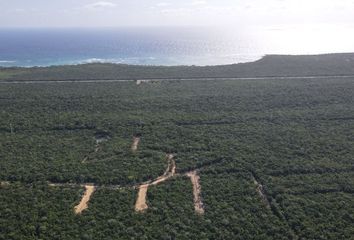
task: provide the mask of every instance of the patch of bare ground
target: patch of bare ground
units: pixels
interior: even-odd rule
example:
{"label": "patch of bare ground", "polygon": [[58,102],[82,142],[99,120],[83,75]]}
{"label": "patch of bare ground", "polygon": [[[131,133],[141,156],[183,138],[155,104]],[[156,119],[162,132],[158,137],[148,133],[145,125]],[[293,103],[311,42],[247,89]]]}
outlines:
{"label": "patch of bare ground", "polygon": [[136,80],[136,85],[140,85],[144,83],[155,83],[159,81],[156,80]]}
{"label": "patch of bare ground", "polygon": [[260,197],[261,197],[262,201],[266,206],[266,207],[270,209],[271,207],[267,197],[264,191],[264,188],[262,184],[258,182],[254,176],[252,176],[254,184],[256,185],[256,190]]}
{"label": "patch of bare ground", "polygon": [[151,184],[152,185],[157,185],[167,180],[175,175],[175,170],[176,168],[174,159],[174,155],[170,154],[167,154],[167,158],[168,164],[167,168],[163,175],[154,180]]}
{"label": "patch of bare ground", "polygon": [[91,185],[85,185],[85,192],[79,204],[74,208],[75,214],[80,214],[85,210],[88,208],[88,203],[91,197],[95,190],[95,186]]}
{"label": "patch of bare ground", "polygon": [[[48,183],[48,186],[51,187],[81,187],[86,185],[83,185],[75,183]],[[87,185],[89,185],[88,183]]]}
{"label": "patch of bare ground", "polygon": [[146,185],[141,185],[139,188],[138,196],[136,201],[135,208],[136,211],[139,212],[145,211],[148,207],[148,205],[146,203],[146,198],[147,192],[149,185],[150,184],[144,184]]}
{"label": "patch of bare ground", "polygon": [[131,148],[132,152],[136,152],[138,150],[138,146],[140,142],[140,137],[133,136],[135,137],[133,137],[133,142]]}
{"label": "patch of bare ground", "polygon": [[173,177],[174,176],[176,172],[176,164],[174,159],[174,155],[172,154],[168,154],[167,156],[169,165],[168,166],[170,169],[170,175],[171,173]]}
{"label": "patch of bare ground", "polygon": [[81,163],[84,164],[86,163],[89,157],[87,156],[85,156]]}
{"label": "patch of bare ground", "polygon": [[9,186],[10,184],[10,182],[6,181],[2,181],[0,185],[2,187]]}
{"label": "patch of bare ground", "polygon": [[201,197],[201,187],[199,182],[200,178],[197,172],[198,171],[193,171],[186,174],[191,180],[193,187],[194,202],[195,212],[198,214],[204,214],[204,208]]}
{"label": "patch of bare ground", "polygon": [[[102,188],[114,190],[120,190],[130,188],[134,189],[138,189],[138,194],[137,199],[135,205],[135,211],[139,212],[143,212],[149,208],[146,202],[148,189],[151,186],[155,186],[160,184],[166,181],[175,176],[182,175],[177,173],[176,172],[176,165],[173,154],[166,154],[166,159],[168,163],[165,171],[163,175],[153,180],[148,181],[137,185],[128,186],[110,185],[103,185],[99,186],[88,183],[83,184],[77,183],[58,183],[48,182],[49,187],[85,187],[85,192],[80,202],[74,209],[75,214],[80,214],[88,208],[88,203],[92,195],[96,189],[100,189]],[[200,214],[204,214],[204,210],[202,201],[201,196],[201,189],[200,185],[199,180],[198,170],[194,170],[187,173],[182,173],[190,178],[193,186],[194,204],[196,213]],[[8,182],[0,182],[2,186]]]}

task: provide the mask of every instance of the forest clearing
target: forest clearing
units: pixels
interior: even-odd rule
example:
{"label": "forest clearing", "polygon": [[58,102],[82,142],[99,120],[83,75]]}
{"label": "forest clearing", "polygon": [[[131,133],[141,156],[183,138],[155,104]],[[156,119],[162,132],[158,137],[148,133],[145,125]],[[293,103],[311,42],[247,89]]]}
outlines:
{"label": "forest clearing", "polygon": [[187,173],[187,175],[191,180],[193,187],[194,203],[195,211],[199,214],[203,214],[204,212],[203,204],[201,198],[201,187],[199,181],[200,178],[199,177],[196,171],[191,172]]}
{"label": "forest clearing", "polygon": [[138,146],[140,142],[140,137],[138,137],[134,136],[133,138],[133,142],[131,148],[133,152],[136,152],[138,150]]}
{"label": "forest clearing", "polygon": [[90,185],[85,185],[85,191],[83,196],[80,202],[76,207],[75,205],[75,212],[76,214],[80,214],[85,210],[88,208],[88,202],[89,202],[91,197],[95,190],[95,187]]}
{"label": "forest clearing", "polygon": [[135,206],[135,210],[139,212],[141,211],[145,211],[148,207],[148,205],[146,203],[146,198],[147,192],[149,185],[150,184],[146,184],[138,187],[139,190],[138,195]]}

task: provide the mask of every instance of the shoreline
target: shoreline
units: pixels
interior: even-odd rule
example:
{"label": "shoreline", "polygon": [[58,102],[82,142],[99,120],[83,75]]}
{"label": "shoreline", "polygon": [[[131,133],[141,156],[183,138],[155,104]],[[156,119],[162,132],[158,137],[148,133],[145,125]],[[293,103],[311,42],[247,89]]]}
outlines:
{"label": "shoreline", "polygon": [[107,65],[128,66],[143,67],[162,67],[166,68],[173,67],[207,67],[230,66],[242,64],[246,64],[255,63],[269,57],[321,57],[335,55],[354,55],[354,52],[337,52],[332,53],[305,54],[264,54],[252,55],[257,56],[254,60],[234,62],[227,63],[213,64],[200,64],[202,65],[194,64],[153,64],[149,63],[143,64],[130,63],[126,63],[123,61],[118,61],[118,59],[110,58],[90,58],[82,60],[69,60],[62,63],[50,63],[42,65],[30,65],[26,66],[20,65],[13,65],[9,66],[5,65],[2,65],[2,63],[16,63],[16,60],[0,60],[0,70],[5,69],[26,69],[47,68],[64,67],[77,66],[94,65],[98,64]]}
{"label": "shoreline", "polygon": [[303,78],[316,77],[333,77],[354,76],[354,53],[342,53],[337,54],[309,55],[267,55],[256,61],[252,62],[225,65],[203,66],[166,66],[144,65],[115,64],[111,63],[95,63],[76,65],[22,68],[22,67],[0,68],[0,81],[112,81],[143,80],[170,80],[199,79],[212,80],[225,79],[280,78],[299,77]]}

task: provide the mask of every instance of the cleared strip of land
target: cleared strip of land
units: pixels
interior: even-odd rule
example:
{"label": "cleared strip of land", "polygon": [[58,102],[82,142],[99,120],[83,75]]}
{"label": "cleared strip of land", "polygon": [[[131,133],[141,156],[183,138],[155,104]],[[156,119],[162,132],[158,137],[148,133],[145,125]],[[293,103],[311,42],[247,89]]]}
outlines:
{"label": "cleared strip of land", "polygon": [[150,79],[144,80],[145,79],[141,80],[138,80],[136,81],[136,85],[141,85],[143,83],[148,83],[154,81],[152,80],[148,80]]}
{"label": "cleared strip of land", "polygon": [[174,155],[172,154],[168,154],[167,156],[169,171],[171,175],[172,173],[172,176],[175,175],[176,171],[176,164],[174,159]]}
{"label": "cleared strip of land", "polygon": [[257,193],[258,193],[261,198],[263,202],[266,206],[268,208],[270,208],[270,204],[266,195],[264,191],[263,185],[256,180],[257,179],[253,177],[253,181],[256,186]]}
{"label": "cleared strip of land", "polygon": [[[207,81],[230,80],[274,80],[297,79],[319,79],[354,78],[354,75],[342,75],[324,76],[319,75],[317,76],[286,76],[264,77],[231,77],[209,78],[166,78],[148,79],[144,79],[150,81]],[[15,80],[14,81],[8,80],[0,81],[0,84],[28,84],[49,83],[101,83],[124,82],[136,82],[136,80],[130,79],[106,79],[98,80],[100,79],[92,80],[82,80],[76,79],[78,80],[25,80],[21,81]]]}
{"label": "cleared strip of land", "polygon": [[133,137],[133,142],[131,148],[132,151],[135,152],[138,150],[138,146],[140,142],[140,137]]}
{"label": "cleared strip of land", "polygon": [[135,206],[135,210],[138,212],[145,211],[148,207],[148,205],[146,203],[146,198],[147,192],[149,185],[150,184],[144,184],[146,185],[141,185],[139,188],[138,196],[136,202]]}
{"label": "cleared strip of land", "polygon": [[[85,192],[80,202],[74,209],[75,214],[80,214],[88,208],[88,203],[92,195],[96,189],[105,188],[105,189],[118,190],[130,188],[134,189],[138,189],[138,194],[137,199],[135,205],[135,211],[139,212],[143,212],[149,208],[146,202],[148,189],[151,186],[155,186],[164,182],[175,176],[180,176],[180,174],[176,174],[176,165],[173,154],[166,154],[166,158],[168,162],[167,168],[163,175],[157,178],[138,185],[127,186],[111,185],[102,185],[102,186],[90,184],[66,183],[47,183],[51,187],[85,187]],[[196,170],[190,172],[182,174],[190,178],[193,186],[194,204],[195,209],[196,213],[200,214],[204,214],[204,210],[202,201],[201,196],[201,187],[199,181],[199,176]],[[2,186],[8,182],[1,182]]]}
{"label": "cleared strip of land", "polygon": [[193,171],[186,174],[189,178],[190,177],[193,187],[194,202],[195,212],[199,214],[204,214],[204,209],[201,197],[201,187],[199,182],[200,178],[197,172],[198,171]]}
{"label": "cleared strip of land", "polygon": [[85,210],[88,208],[88,203],[91,197],[95,190],[95,187],[92,185],[85,185],[85,188],[86,190],[80,202],[77,206],[75,206],[74,210],[76,214],[80,214]]}
{"label": "cleared strip of land", "polygon": [[175,171],[176,167],[175,165],[174,156],[171,154],[167,154],[166,156],[168,163],[167,169],[166,170],[163,175],[155,179],[152,183],[148,183],[140,185],[138,188],[139,190],[138,195],[135,206],[135,211],[140,212],[144,211],[149,207],[146,203],[146,197],[148,189],[150,186],[154,186],[166,181],[175,175]]}
{"label": "cleared strip of land", "polygon": [[83,164],[87,162],[88,158],[88,156],[85,156],[81,163],[83,163]]}

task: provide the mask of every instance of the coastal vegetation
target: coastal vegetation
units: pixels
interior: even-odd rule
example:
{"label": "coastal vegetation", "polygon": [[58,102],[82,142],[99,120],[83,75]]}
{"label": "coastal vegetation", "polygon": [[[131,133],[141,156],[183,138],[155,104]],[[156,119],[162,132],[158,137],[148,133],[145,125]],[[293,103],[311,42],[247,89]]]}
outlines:
{"label": "coastal vegetation", "polygon": [[227,78],[254,77],[313,76],[333,76],[354,75],[354,54],[350,53],[344,54],[336,54],[316,55],[300,56],[270,55],[266,56],[255,62],[215,66],[146,66],[102,63],[95,63],[78,65],[58,66],[23,68],[0,68],[0,80],[15,81],[41,80],[45,81],[50,80],[109,80],[130,79],[134,80],[147,79],[155,79],[208,78],[214,78],[218,79]]}
{"label": "coastal vegetation", "polygon": [[[354,78],[332,78],[223,80],[213,81],[164,81],[144,82],[138,85],[134,82],[64,83],[0,84],[0,91],[0,217],[0,239],[263,239],[351,239],[354,234],[352,224],[354,220],[354,170],[353,166],[354,146]],[[149,184],[145,199],[148,208],[136,212],[135,205],[141,184]],[[12,79],[37,79],[40,69],[29,69]],[[72,73],[75,79],[78,75],[71,71],[60,73],[61,67],[52,67],[59,72],[51,78],[65,79]],[[85,197],[84,208],[76,215],[75,210]],[[169,179],[154,184],[161,176]],[[83,66],[63,67],[77,70]],[[87,76],[87,72],[83,70],[80,74]],[[107,65],[92,65],[100,68]],[[88,185],[92,191],[87,193]]]}

